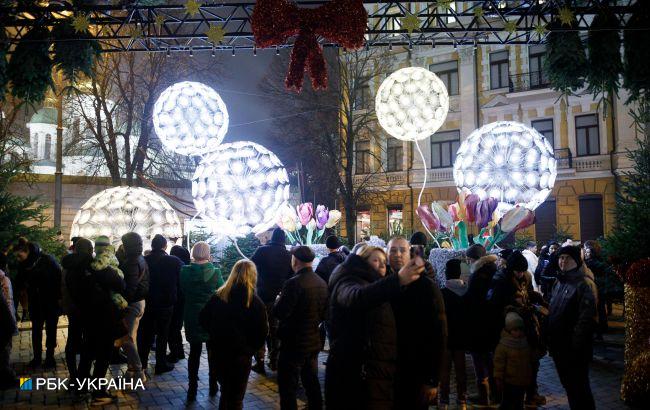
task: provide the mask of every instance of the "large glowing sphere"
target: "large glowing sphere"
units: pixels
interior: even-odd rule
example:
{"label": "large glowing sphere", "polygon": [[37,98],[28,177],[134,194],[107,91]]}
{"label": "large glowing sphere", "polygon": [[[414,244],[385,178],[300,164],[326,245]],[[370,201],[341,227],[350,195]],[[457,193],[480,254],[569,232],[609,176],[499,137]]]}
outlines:
{"label": "large glowing sphere", "polygon": [[242,236],[251,232],[256,233],[266,230],[275,224],[278,212],[289,198],[289,181],[287,173],[282,163],[276,155],[261,145],[251,142],[235,142],[222,145],[215,151],[205,156],[196,169],[192,182],[192,193],[198,217],[210,221],[210,225],[216,228],[214,233],[229,236]]}
{"label": "large glowing sphere", "polygon": [[539,132],[518,122],[502,121],[488,124],[472,132],[458,149],[453,172],[455,183],[459,190],[476,194],[482,199],[494,197],[504,204],[521,204],[533,210],[547,198],[553,188],[557,174],[557,166],[552,146]]}
{"label": "large glowing sphere", "polygon": [[81,208],[77,213],[74,219],[71,231],[71,237],[79,236],[92,240],[101,235],[106,235],[114,242],[119,242],[122,235],[128,232],[137,232],[146,242],[158,233],[168,238],[182,238],[182,226],[176,213],[166,200],[151,190],[137,187],[114,187],[100,192],[91,197]]}
{"label": "large glowing sphere", "polygon": [[201,83],[184,81],[174,84],[162,92],[155,104],[153,110],[153,121],[156,133],[167,148],[181,155],[203,155],[208,152],[214,151],[221,143],[227,131],[229,121],[227,109],[219,94],[211,88]]}
{"label": "large glowing sphere", "polygon": [[375,108],[379,124],[392,136],[401,140],[412,141],[424,139],[435,133],[443,123],[449,110],[449,99],[447,90],[443,82],[433,73],[421,67],[409,67],[400,69],[389,76],[383,81],[377,93],[375,104]]}

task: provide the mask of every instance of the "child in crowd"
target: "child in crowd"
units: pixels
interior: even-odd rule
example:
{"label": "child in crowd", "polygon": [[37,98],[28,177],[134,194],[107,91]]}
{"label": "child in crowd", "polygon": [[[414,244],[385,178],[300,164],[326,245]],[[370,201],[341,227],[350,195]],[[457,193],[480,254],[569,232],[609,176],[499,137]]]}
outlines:
{"label": "child in crowd", "polygon": [[523,319],[515,312],[510,312],[506,314],[505,328],[502,332],[500,341],[496,349],[494,357],[494,378],[498,389],[503,398],[499,409],[524,409],[524,395],[532,377],[531,351],[526,338]]}

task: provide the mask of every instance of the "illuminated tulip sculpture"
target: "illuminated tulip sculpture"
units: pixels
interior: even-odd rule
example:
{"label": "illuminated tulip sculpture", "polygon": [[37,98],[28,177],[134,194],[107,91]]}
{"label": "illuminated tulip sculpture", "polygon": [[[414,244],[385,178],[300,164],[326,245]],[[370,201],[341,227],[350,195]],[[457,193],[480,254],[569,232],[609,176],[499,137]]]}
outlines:
{"label": "illuminated tulip sculpture", "polygon": [[557,174],[556,162],[552,146],[539,132],[520,123],[507,121],[489,123],[476,130],[461,144],[456,157],[453,174],[456,185],[460,191],[477,195],[479,199],[496,198],[500,203],[500,208],[505,212],[514,205],[521,205],[533,210],[547,198],[553,188]]}
{"label": "illuminated tulip sculpture", "polygon": [[192,193],[198,217],[210,222],[214,234],[232,237],[244,236],[251,232],[258,233],[267,230],[275,224],[278,218],[278,213],[286,204],[289,197],[289,182],[287,173],[283,165],[276,155],[261,145],[251,142],[236,142],[221,145],[213,152],[205,156],[196,169],[192,182]]}
{"label": "illuminated tulip sculpture", "polygon": [[100,235],[108,236],[113,242],[119,242],[122,235],[128,232],[137,232],[146,242],[158,233],[170,238],[178,238],[182,236],[182,228],[177,214],[165,199],[148,189],[136,187],[115,187],[100,192],[90,198],[77,213],[74,219],[71,231],[71,237],[81,236],[91,240]]}
{"label": "illuminated tulip sculpture", "polygon": [[375,108],[379,124],[392,136],[400,140],[411,141],[421,140],[429,137],[437,131],[443,123],[449,110],[449,99],[447,90],[444,84],[435,74],[428,70],[420,67],[407,67],[396,71],[385,79],[380,86],[375,101]]}
{"label": "illuminated tulip sculpture", "polygon": [[162,92],[155,104],[153,110],[153,122],[156,133],[164,145],[169,149],[179,154],[198,156],[214,151],[221,143],[227,131],[229,120],[226,106],[217,92],[203,83],[185,81],[174,84]]}

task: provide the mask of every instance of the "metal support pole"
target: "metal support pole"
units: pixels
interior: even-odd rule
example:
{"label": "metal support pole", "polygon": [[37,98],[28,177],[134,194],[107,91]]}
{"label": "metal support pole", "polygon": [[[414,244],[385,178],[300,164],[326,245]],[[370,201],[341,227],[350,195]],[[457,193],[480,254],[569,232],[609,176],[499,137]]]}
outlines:
{"label": "metal support pole", "polygon": [[60,229],[61,225],[62,203],[62,167],[63,135],[62,113],[63,109],[63,84],[62,86],[63,79],[59,77],[58,91],[56,107],[57,111],[57,125],[56,148],[56,159],[55,182],[54,220],[54,226]]}

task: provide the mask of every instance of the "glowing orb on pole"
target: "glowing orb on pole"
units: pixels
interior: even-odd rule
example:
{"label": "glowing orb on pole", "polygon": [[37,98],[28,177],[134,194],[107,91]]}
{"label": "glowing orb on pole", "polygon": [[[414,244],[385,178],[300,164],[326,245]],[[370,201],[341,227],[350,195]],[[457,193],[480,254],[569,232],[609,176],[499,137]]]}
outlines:
{"label": "glowing orb on pole", "polygon": [[520,204],[533,210],[543,202],[551,192],[557,175],[557,165],[551,144],[537,131],[518,122],[503,121],[488,124],[472,132],[458,149],[453,171],[454,180],[459,190],[476,194],[482,199],[492,196],[504,204]]}
{"label": "glowing orb on pole", "polygon": [[107,236],[114,242],[119,242],[122,235],[128,232],[137,232],[145,241],[158,234],[171,238],[182,238],[182,226],[176,213],[166,200],[151,190],[138,187],[114,187],[100,192],[91,197],[76,214],[71,231],[71,237],[82,237],[93,240],[98,236],[103,235]]}
{"label": "glowing orb on pole", "polygon": [[233,237],[243,236],[251,232],[258,233],[268,229],[275,224],[278,212],[289,200],[289,181],[287,173],[282,163],[275,154],[259,144],[246,141],[223,144],[215,151],[205,156],[197,167],[192,182],[192,194],[198,217],[209,222],[212,227],[213,233]]}
{"label": "glowing orb on pole", "polygon": [[435,133],[443,123],[449,110],[449,98],[447,90],[443,82],[433,73],[421,67],[406,67],[393,73],[384,80],[378,90],[375,102],[375,108],[380,125],[392,136],[398,139],[408,141],[415,141],[425,139]]}
{"label": "glowing orb on pole", "polygon": [[174,84],[163,91],[156,102],[153,109],[153,121],[156,133],[164,145],[169,149],[181,155],[203,155],[208,152],[214,151],[221,143],[227,131],[229,121],[227,109],[222,99],[216,91],[202,83],[185,81]]}

